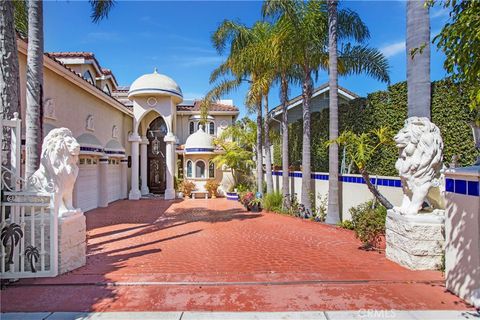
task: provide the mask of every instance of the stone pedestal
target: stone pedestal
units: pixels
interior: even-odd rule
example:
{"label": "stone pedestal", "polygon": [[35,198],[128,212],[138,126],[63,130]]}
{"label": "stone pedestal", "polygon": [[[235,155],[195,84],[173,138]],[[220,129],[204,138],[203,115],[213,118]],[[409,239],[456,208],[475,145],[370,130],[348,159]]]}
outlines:
{"label": "stone pedestal", "polygon": [[80,210],[78,213],[64,218],[59,218],[58,225],[58,251],[59,255],[58,257],[59,261],[58,266],[60,275],[85,265],[86,263],[86,220],[84,215]]}
{"label": "stone pedestal", "polygon": [[393,210],[388,210],[386,222],[386,254],[387,258],[407,268],[414,270],[433,270],[437,269],[441,266],[444,249],[445,237],[445,220],[443,211],[439,211],[438,214],[424,213],[420,213],[416,215],[403,215]]}

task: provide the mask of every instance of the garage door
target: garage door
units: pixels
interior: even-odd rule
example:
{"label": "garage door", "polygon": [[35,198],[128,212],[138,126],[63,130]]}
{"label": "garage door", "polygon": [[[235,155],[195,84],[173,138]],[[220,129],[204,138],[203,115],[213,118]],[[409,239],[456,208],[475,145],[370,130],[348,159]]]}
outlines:
{"label": "garage door", "polygon": [[117,159],[109,159],[107,172],[108,178],[108,203],[121,199],[121,170],[120,161]]}
{"label": "garage door", "polygon": [[98,207],[98,197],[99,193],[98,178],[98,160],[95,158],[80,158],[79,165],[79,173],[76,182],[76,187],[77,191],[76,195],[77,202],[76,206],[81,208],[85,212],[93,209]]}

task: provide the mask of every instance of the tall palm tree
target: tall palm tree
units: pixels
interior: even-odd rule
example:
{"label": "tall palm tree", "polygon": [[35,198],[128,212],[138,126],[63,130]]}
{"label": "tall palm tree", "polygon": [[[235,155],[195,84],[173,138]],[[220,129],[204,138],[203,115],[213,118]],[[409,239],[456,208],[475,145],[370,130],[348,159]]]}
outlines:
{"label": "tall palm tree", "polygon": [[[12,118],[15,112],[20,113],[20,95],[19,72],[18,55],[16,47],[16,34],[14,26],[14,1],[0,1],[0,109],[0,119],[8,119]],[[4,141],[0,141],[0,153],[4,149],[3,142],[9,147],[11,139],[10,132],[5,129],[3,133]],[[9,160],[10,155],[8,152],[4,154],[0,154],[0,165],[4,165],[2,158],[4,156]],[[10,164],[8,160],[5,165],[9,167]]]}
{"label": "tall palm tree", "polygon": [[[42,139],[43,109],[43,66],[44,44],[43,19],[43,0],[28,0],[28,41],[27,64],[26,107],[26,148],[25,177],[28,178],[35,172],[38,167],[40,156]],[[115,2],[112,0],[90,0],[91,10],[91,20],[96,23],[107,17],[110,10],[113,6]]]}
{"label": "tall palm tree", "polygon": [[27,63],[26,107],[26,148],[25,177],[28,178],[37,170],[40,158],[42,138],[43,84],[43,58],[44,50],[43,46],[44,42],[43,25],[43,1],[33,0],[28,0],[28,40]]}
{"label": "tall palm tree", "polygon": [[[337,20],[338,16],[337,11],[337,0],[328,0],[329,42],[329,139],[333,141],[338,138],[338,63],[337,52],[338,48],[337,43]],[[329,183],[328,204],[328,208],[325,222],[329,224],[335,224],[340,221],[339,208],[339,187],[338,182],[339,172],[338,163],[339,165],[338,146],[337,142],[329,145]]]}
{"label": "tall palm tree", "polygon": [[[256,163],[257,175],[257,192],[263,192],[263,178],[262,131],[268,132],[268,121],[263,121],[262,100],[265,102],[266,112],[268,112],[268,93],[273,80],[272,70],[268,66],[268,61],[265,57],[268,51],[268,46],[267,42],[271,28],[270,24],[263,22],[257,22],[251,28],[236,22],[225,20],[214,33],[212,38],[214,46],[220,54],[224,53],[228,43],[230,48],[229,55],[225,62],[212,72],[211,79],[212,84],[222,76],[233,76],[232,80],[225,80],[221,82],[207,94],[207,100],[211,100],[237,88],[244,80],[250,84],[245,104],[257,113],[257,140],[256,147],[257,159]],[[269,145],[269,138],[265,136],[265,142],[267,181],[267,192],[273,192],[273,181],[271,171],[271,159]]]}
{"label": "tall palm tree", "polygon": [[415,116],[430,118],[431,90],[430,75],[430,31],[429,6],[426,6],[423,1],[407,1],[406,5],[407,25],[407,36],[406,40],[407,60],[408,113],[408,117]]}
{"label": "tall palm tree", "polygon": [[[310,147],[310,109],[313,90],[313,77],[318,75],[319,70],[328,70],[329,66],[328,29],[328,7],[326,2],[321,0],[314,0],[306,2],[291,0],[266,0],[262,9],[264,16],[270,16],[279,19],[287,19],[291,37],[295,39],[295,53],[294,60],[302,74],[303,123],[302,168],[302,193],[301,202],[307,210],[311,210],[310,192],[311,188]],[[362,44],[362,42],[369,38],[369,32],[367,27],[356,13],[347,9],[337,11],[337,40],[345,40],[338,52],[338,63],[337,70],[339,75],[343,75],[365,73],[382,81],[389,81],[387,59],[378,50]],[[347,41],[351,39],[360,44],[352,44]]]}

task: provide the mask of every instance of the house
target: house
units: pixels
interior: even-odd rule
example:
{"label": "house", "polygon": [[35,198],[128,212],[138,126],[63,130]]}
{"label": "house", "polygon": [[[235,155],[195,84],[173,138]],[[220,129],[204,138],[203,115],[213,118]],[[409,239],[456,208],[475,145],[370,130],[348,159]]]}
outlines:
{"label": "house", "polygon": [[[311,102],[311,113],[318,112],[329,107],[329,83],[324,83],[313,90]],[[288,122],[291,123],[295,122],[303,118],[302,109],[302,103],[303,101],[302,94],[288,101]],[[339,105],[346,103],[360,97],[348,89],[338,86],[338,97]],[[281,104],[269,111],[268,118],[273,120],[271,123],[272,128],[279,129],[279,121],[281,121],[283,112]]]}
{"label": "house", "polygon": [[[235,121],[239,113],[231,100],[224,100],[214,103],[208,116],[208,122],[205,129],[199,126],[200,114],[199,101],[184,101],[180,86],[172,79],[155,71],[140,77],[129,86],[119,86],[112,71],[102,67],[92,52],[51,52],[44,55],[43,132],[44,137],[53,128],[68,127],[80,144],[79,171],[73,195],[74,205],[85,211],[105,206],[118,199],[138,199],[150,193],[163,194],[166,200],[175,198],[174,179],[185,177],[194,181],[200,190],[208,179],[214,179],[221,183],[220,194],[229,188],[228,169],[216,168],[211,159],[218,152],[213,145],[213,137]],[[19,37],[17,42],[19,55],[21,94],[21,117],[25,116],[27,42]],[[25,133],[23,128],[22,138],[24,142]]]}

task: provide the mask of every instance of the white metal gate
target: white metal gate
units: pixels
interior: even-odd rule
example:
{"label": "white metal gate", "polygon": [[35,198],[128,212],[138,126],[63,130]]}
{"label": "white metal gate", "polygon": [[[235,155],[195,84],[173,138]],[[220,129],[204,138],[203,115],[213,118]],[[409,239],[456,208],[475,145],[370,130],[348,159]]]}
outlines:
{"label": "white metal gate", "polygon": [[[21,178],[20,160],[21,156],[21,122],[16,113],[12,120],[0,120],[0,144],[1,148],[0,163],[0,211],[0,271],[3,279],[15,278],[52,277],[58,275],[58,219],[55,212],[53,190],[39,190],[31,191],[27,190],[29,182]],[[6,149],[9,153],[3,153]]]}

